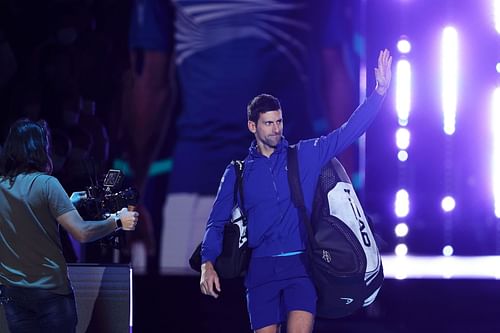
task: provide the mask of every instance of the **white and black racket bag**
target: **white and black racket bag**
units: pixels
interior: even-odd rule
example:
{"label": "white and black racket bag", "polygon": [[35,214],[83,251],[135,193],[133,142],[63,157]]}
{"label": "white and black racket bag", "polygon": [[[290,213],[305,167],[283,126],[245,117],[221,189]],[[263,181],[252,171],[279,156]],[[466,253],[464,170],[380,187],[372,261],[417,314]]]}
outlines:
{"label": "white and black racket bag", "polygon": [[371,223],[368,222],[352,184],[344,168],[337,159],[333,159],[323,168],[319,177],[314,199],[312,215],[310,219],[306,211],[300,186],[296,153],[296,149],[290,148],[288,161],[289,179],[293,200],[299,210],[301,218],[306,224],[308,232],[308,250],[311,274],[316,287],[318,296],[317,309],[317,316],[327,318],[339,318],[352,314],[357,310],[373,303],[382,285],[384,278],[381,257],[374,238]]}

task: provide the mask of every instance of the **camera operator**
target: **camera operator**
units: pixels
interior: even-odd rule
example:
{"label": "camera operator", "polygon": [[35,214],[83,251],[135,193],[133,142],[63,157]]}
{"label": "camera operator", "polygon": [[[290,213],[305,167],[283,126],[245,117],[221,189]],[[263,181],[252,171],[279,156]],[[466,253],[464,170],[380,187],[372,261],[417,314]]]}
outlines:
{"label": "camera operator", "polygon": [[[75,299],[67,273],[67,265],[63,256],[58,229],[60,225],[80,242],[90,242],[101,238],[120,228],[124,230],[135,230],[139,213],[123,209],[104,220],[96,221],[84,221],[57,179],[51,176],[52,164],[49,152],[50,135],[45,121],[35,122],[23,118],[12,125],[4,145],[0,161],[0,303],[4,304],[5,312],[10,332],[75,332],[77,321]],[[77,193],[71,197],[76,201],[83,196]]]}

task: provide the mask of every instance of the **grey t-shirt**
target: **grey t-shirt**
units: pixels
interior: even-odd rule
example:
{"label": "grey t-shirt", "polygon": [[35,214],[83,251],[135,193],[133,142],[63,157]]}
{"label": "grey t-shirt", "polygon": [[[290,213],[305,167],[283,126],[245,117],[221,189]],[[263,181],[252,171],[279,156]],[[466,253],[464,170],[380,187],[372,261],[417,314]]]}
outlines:
{"label": "grey t-shirt", "polygon": [[75,209],[67,194],[57,179],[44,173],[37,173],[19,174],[12,184],[8,179],[0,178],[0,283],[5,285],[22,287],[46,289],[58,294],[67,294],[71,292],[71,286],[67,274],[67,266],[63,255],[56,218],[67,212]]}

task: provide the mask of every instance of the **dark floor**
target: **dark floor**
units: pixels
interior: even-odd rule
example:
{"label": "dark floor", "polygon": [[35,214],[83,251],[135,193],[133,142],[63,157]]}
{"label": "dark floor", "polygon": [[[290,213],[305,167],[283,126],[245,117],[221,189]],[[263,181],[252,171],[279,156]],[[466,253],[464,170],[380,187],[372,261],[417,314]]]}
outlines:
{"label": "dark floor", "polygon": [[[387,279],[376,302],[369,307],[348,318],[336,320],[327,320],[317,319],[315,333],[339,333],[370,332],[374,333],[417,332],[489,333],[500,332],[500,280],[401,280]],[[209,332],[250,332],[246,312],[242,281],[223,281],[223,292],[218,300],[201,295],[198,290],[198,277],[136,276],[134,280],[134,332],[169,332],[174,333]]]}

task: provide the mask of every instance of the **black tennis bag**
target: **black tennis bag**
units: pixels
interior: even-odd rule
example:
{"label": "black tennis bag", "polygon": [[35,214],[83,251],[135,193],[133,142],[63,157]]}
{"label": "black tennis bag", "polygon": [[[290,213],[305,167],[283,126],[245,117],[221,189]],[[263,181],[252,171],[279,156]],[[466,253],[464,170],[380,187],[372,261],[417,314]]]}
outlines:
{"label": "black tennis bag", "polygon": [[[247,270],[251,255],[251,250],[248,246],[247,227],[247,220],[243,210],[244,204],[242,182],[244,163],[238,160],[232,162],[235,169],[236,177],[234,187],[234,197],[232,215],[230,220],[224,225],[222,250],[215,263],[215,269],[220,277],[226,279],[236,278],[245,275]],[[194,251],[189,260],[190,267],[199,273],[201,270],[201,249],[202,243],[200,243]],[[241,208],[238,204],[237,196],[239,195],[240,198]]]}
{"label": "black tennis bag", "polygon": [[365,215],[349,178],[342,165],[337,159],[333,159],[323,168],[319,177],[314,199],[312,215],[310,219],[306,211],[299,179],[296,149],[292,147],[289,151],[288,168],[292,199],[299,210],[302,219],[306,224],[308,232],[308,252],[312,277],[316,287],[318,296],[317,307],[317,316],[334,319],[349,315],[361,308],[370,305],[375,299],[382,285],[384,277],[381,257],[374,239],[372,228]]}

